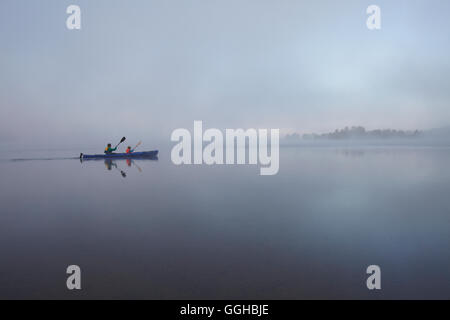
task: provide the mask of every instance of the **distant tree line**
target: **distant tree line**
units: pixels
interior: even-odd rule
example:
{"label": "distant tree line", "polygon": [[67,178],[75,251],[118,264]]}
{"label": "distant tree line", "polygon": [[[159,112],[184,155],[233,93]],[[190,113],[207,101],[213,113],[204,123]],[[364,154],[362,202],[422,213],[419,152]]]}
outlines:
{"label": "distant tree line", "polygon": [[354,126],[350,127],[346,127],[342,129],[337,129],[333,132],[318,134],[313,133],[300,135],[301,134],[295,133],[286,135],[285,139],[292,141],[303,139],[307,140],[320,139],[345,140],[346,139],[381,139],[404,138],[415,138],[421,136],[422,132],[417,130],[411,131],[396,130],[390,129],[385,129],[367,130],[361,126]]}

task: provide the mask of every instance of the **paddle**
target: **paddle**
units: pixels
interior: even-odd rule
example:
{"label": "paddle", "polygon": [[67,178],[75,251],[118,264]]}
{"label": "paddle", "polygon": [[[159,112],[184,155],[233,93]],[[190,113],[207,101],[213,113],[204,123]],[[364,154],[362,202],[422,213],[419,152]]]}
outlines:
{"label": "paddle", "polygon": [[124,137],[120,140],[120,142],[114,147],[116,148],[123,142],[127,139]]}
{"label": "paddle", "polygon": [[126,178],[126,173],[122,170],[119,168],[118,167],[116,163],[111,161],[111,165],[118,171],[119,171],[122,176],[122,177]]}
{"label": "paddle", "polygon": [[119,171],[123,178],[126,178],[126,173],[122,170],[117,167],[117,165],[114,166],[117,171]]}
{"label": "paddle", "polygon": [[131,162],[134,166],[136,166],[139,172],[142,172],[142,170],[132,159]]}
{"label": "paddle", "polygon": [[143,142],[139,141],[136,146],[132,149],[133,151]]}

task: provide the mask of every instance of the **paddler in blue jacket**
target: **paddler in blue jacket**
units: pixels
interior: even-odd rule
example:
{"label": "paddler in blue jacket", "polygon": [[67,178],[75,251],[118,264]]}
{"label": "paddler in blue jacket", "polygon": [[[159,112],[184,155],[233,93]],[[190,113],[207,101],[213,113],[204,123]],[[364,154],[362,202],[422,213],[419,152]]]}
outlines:
{"label": "paddler in blue jacket", "polygon": [[105,154],[109,154],[113,152],[114,151],[116,151],[117,147],[113,148],[112,147],[111,143],[108,143],[107,147],[106,147],[104,152]]}

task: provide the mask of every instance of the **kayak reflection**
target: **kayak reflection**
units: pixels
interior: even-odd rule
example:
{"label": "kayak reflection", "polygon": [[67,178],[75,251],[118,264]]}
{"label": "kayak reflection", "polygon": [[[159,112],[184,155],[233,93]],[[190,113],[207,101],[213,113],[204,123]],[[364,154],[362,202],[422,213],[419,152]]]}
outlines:
{"label": "kayak reflection", "polygon": [[151,151],[136,152],[128,153],[119,153],[97,154],[87,154],[81,153],[79,157],[81,161],[82,160],[88,160],[111,159],[157,159],[159,151],[157,150],[153,150]]}
{"label": "kayak reflection", "polygon": [[136,167],[137,168],[139,172],[143,172],[142,171],[141,167],[137,165],[133,159],[126,159],[126,162],[128,166],[129,167],[133,166],[132,165]]}
{"label": "kayak reflection", "polygon": [[122,177],[126,178],[126,173],[122,170],[118,168],[117,163],[113,161],[110,159],[105,159],[104,163],[107,170],[112,170],[113,167],[121,173]]}
{"label": "kayak reflection", "polygon": [[[127,173],[124,169],[128,167],[129,168],[135,168],[139,173],[143,173],[143,169],[138,165],[134,159],[128,158],[124,159],[118,158],[119,159],[104,158],[106,159],[101,159],[104,164],[106,169],[109,171],[113,171],[117,170],[121,175],[123,178],[127,178]],[[152,158],[138,158],[137,162],[142,161],[156,161],[158,160],[157,156]],[[83,163],[88,159],[84,159],[80,158],[80,162]],[[94,162],[101,162],[99,161],[91,161]],[[99,159],[95,159],[96,160],[101,160]],[[93,159],[89,159],[89,160],[93,160]]]}

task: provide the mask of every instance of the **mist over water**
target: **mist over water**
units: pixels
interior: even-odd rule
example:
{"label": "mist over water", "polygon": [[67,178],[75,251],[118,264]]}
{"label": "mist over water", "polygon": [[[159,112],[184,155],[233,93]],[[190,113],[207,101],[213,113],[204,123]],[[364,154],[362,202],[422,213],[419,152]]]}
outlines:
{"label": "mist over water", "polygon": [[[176,166],[171,163],[169,150],[161,152],[158,160],[115,161],[109,165],[102,160],[81,162],[77,160],[1,161],[0,200],[2,204],[0,230],[0,248],[2,263],[0,278],[0,298],[234,298],[450,298],[448,243],[450,239],[450,200],[447,195],[450,184],[450,149],[433,147],[336,147],[286,147],[280,149],[280,172],[274,176],[260,176],[258,166],[242,165],[186,165]],[[82,268],[82,291],[74,292],[67,291],[65,268],[75,263]],[[367,291],[365,269],[372,264],[380,265],[382,272],[382,291]],[[77,156],[78,150],[54,152],[55,157]]]}
{"label": "mist over water", "polygon": [[448,37],[450,2],[434,0],[398,1],[378,0],[377,4],[382,8],[382,30],[371,32],[366,26],[368,3],[357,0],[338,2],[331,0],[312,1],[228,0],[193,1],[173,4],[163,0],[145,1],[77,0],[82,12],[82,29],[69,31],[65,25],[67,3],[53,0],[30,1],[18,0],[2,0],[0,4],[0,37],[3,46],[0,55],[0,142],[44,148],[79,144],[115,142],[108,139],[124,136],[166,141],[175,128],[191,128],[193,120],[203,120],[206,126],[214,128],[280,128],[284,132],[322,132],[351,125],[362,125],[369,129],[388,128],[407,130],[422,130],[449,125],[450,73]]}

